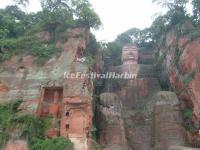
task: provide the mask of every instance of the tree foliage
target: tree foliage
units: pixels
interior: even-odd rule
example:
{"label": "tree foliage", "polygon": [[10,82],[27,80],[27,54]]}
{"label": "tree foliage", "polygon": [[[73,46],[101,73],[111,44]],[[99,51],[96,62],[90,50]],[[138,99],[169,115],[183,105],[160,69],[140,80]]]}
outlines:
{"label": "tree foliage", "polygon": [[68,4],[67,5],[67,0],[41,0],[41,5],[43,9],[43,10],[51,12],[57,12],[59,10],[63,10],[63,9],[67,11],[70,11],[71,10]]}
{"label": "tree foliage", "polygon": [[14,1],[17,5],[21,5],[25,7],[26,6],[29,4],[29,0],[14,0]]}
{"label": "tree foliage", "polygon": [[78,18],[78,22],[83,25],[84,25],[89,28],[92,27],[96,29],[98,29],[101,24],[101,20],[100,19],[93,9],[91,8],[91,4],[86,0],[73,0],[72,2],[74,9],[75,14]]}
{"label": "tree foliage", "polygon": [[32,144],[31,145],[30,150],[73,150],[74,148],[74,147],[73,143],[69,140],[62,137],[57,137],[59,138],[51,139],[37,139],[33,140]]}
{"label": "tree foliage", "polygon": [[194,0],[192,1],[193,7],[193,11],[195,22],[196,20],[199,24],[200,22],[200,1],[198,0]]}
{"label": "tree foliage", "polygon": [[190,0],[152,0],[152,2],[162,6],[163,7],[167,7],[168,9],[172,9],[176,6],[181,7],[185,7],[186,5],[189,1]]}
{"label": "tree foliage", "polygon": [[2,38],[6,38],[17,37],[24,34],[26,26],[25,17],[26,16],[24,12],[20,10],[17,6],[9,6],[4,9],[1,9],[0,12],[0,37]]}
{"label": "tree foliage", "polygon": [[0,107],[0,133],[1,131],[0,138],[0,148],[2,149],[10,138],[11,138],[12,134],[13,131],[17,130],[19,133],[18,132],[19,139],[26,139],[28,143],[31,150],[60,150],[73,150],[73,145],[70,140],[66,139],[60,137],[52,140],[45,140],[45,133],[46,129],[48,129],[51,124],[51,117],[39,118],[35,116],[27,114],[18,114],[19,111],[18,108],[22,102],[21,100],[17,100],[17,101],[5,104],[1,104]]}
{"label": "tree foliage", "polygon": [[[73,20],[77,20],[79,26],[85,26],[89,28],[91,28],[98,29],[101,24],[101,21],[99,17],[92,8],[92,7],[88,0],[41,0],[41,5],[43,9],[43,13],[44,11],[47,18],[48,17],[46,20],[49,18],[50,19],[49,22],[52,22],[54,19],[56,23],[58,19],[56,18],[59,18],[64,19],[61,21],[68,20],[70,15],[71,18],[69,19]],[[13,0],[18,4],[26,6],[25,4],[26,4],[30,1],[28,0]]]}
{"label": "tree foliage", "polygon": [[[85,27],[98,29],[98,28],[101,24],[100,17],[96,14],[88,0],[40,0],[42,8],[42,11],[35,14],[33,13],[27,14],[21,10],[18,6],[8,6],[5,10],[1,10],[0,13],[0,24],[3,23],[8,23],[4,26],[8,27],[10,24],[10,28],[15,27],[16,23],[19,27],[25,28],[23,29],[29,29],[26,27],[33,28],[36,26],[39,26],[47,29],[48,30],[56,30],[58,26],[62,26],[62,28],[81,26],[81,27]],[[14,1],[17,5],[21,5],[25,6],[29,4],[29,0],[14,0]],[[5,32],[1,31],[4,36]],[[27,26],[23,26],[23,25],[27,25]]]}
{"label": "tree foliage", "polygon": [[[20,54],[29,53],[37,57],[39,62],[43,62],[47,58],[56,54],[60,51],[55,47],[56,36],[70,28],[80,27],[89,28],[97,28],[102,24],[98,16],[94,11],[90,3],[86,0],[41,0],[42,11],[35,13],[28,13],[23,11],[19,6],[21,5],[26,6],[29,4],[29,0],[13,0],[18,5],[8,6],[4,9],[0,9],[0,62],[10,58],[13,54]],[[44,43],[35,38],[35,34],[42,31],[48,31],[51,36],[51,41]]]}

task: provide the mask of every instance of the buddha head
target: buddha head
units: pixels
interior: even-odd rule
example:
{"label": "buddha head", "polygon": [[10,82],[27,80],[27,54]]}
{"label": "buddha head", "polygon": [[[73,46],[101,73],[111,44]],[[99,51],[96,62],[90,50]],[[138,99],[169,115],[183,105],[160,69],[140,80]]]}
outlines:
{"label": "buddha head", "polygon": [[138,50],[137,46],[133,45],[126,45],[128,46],[124,46],[122,50],[122,60],[123,64],[138,64]]}

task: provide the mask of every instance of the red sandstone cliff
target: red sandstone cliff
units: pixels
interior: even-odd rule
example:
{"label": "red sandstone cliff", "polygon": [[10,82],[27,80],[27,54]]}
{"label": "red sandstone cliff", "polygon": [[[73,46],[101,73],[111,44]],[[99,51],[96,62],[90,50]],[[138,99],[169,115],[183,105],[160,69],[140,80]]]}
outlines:
{"label": "red sandstone cliff", "polygon": [[165,54],[166,52],[166,56],[163,61],[164,68],[168,75],[171,86],[186,107],[193,108],[195,116],[199,118],[200,118],[200,72],[199,74],[200,68],[200,39],[196,39],[192,41],[190,41],[185,37],[176,37],[175,33],[176,32],[172,31],[167,34],[166,43],[167,47],[165,51],[162,47],[160,50],[160,56]]}
{"label": "red sandstone cliff", "polygon": [[[43,66],[38,66],[33,56],[25,54],[22,56],[14,56],[9,60],[5,61],[0,67],[1,70],[0,75],[0,103],[14,101],[17,99],[25,100],[20,107],[21,113],[28,113],[40,116],[45,116],[52,115],[54,119],[55,128],[52,124],[51,130],[46,131],[46,137],[53,138],[60,136],[68,138],[74,143],[75,150],[88,150],[92,149],[91,138],[93,110],[92,106],[93,100],[92,98],[93,86],[92,80],[84,79],[64,79],[64,73],[74,73],[79,72],[86,73],[90,70],[91,66],[80,61],[77,61],[77,58],[85,58],[84,54],[80,56],[80,50],[84,52],[89,42],[90,34],[89,30],[82,28],[70,29],[64,33],[67,40],[63,40],[57,39],[56,46],[62,49],[61,53],[57,56],[54,56],[45,62]],[[6,146],[6,150],[23,149],[28,149],[26,141],[17,141],[9,141]],[[35,35],[45,42],[50,41],[50,33],[46,32],[42,32]],[[94,66],[95,69],[100,69],[101,65],[97,63],[98,65]],[[96,61],[100,59],[97,54]],[[55,125],[59,124],[59,128]]]}
{"label": "red sandstone cliff", "polygon": [[[163,44],[158,45],[157,58],[157,63],[158,69],[161,69],[161,76],[160,81],[163,85],[164,88],[168,86],[172,91],[176,92],[177,95],[181,103],[181,108],[183,112],[186,110],[192,110],[193,113],[188,120],[186,118],[184,121],[185,126],[188,132],[187,131],[188,137],[187,135],[188,144],[193,147],[199,147],[198,143],[200,122],[200,64],[200,39],[198,38],[192,40],[186,35],[181,35],[177,29],[171,29],[166,35],[166,40],[161,43]],[[187,28],[191,28],[191,25],[186,24]],[[187,129],[188,126],[191,129]],[[184,112],[183,115],[184,117]]]}

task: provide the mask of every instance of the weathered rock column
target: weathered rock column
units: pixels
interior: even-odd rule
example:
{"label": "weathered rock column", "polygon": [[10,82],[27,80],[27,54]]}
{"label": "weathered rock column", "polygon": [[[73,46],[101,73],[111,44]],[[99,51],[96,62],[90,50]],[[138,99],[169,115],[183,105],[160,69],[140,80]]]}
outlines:
{"label": "weathered rock column", "polygon": [[91,94],[88,90],[87,84],[85,79],[75,78],[77,79],[67,79],[64,84],[63,101],[61,116],[60,135],[64,137],[69,138],[74,144],[74,146],[75,150],[90,150],[91,144],[92,119],[93,115],[92,108],[92,99]]}
{"label": "weathered rock column", "polygon": [[174,146],[184,146],[185,144],[185,140],[186,136],[185,131],[182,124],[183,124],[182,116],[180,110],[179,106],[179,102],[175,93],[163,91],[158,93],[156,97],[157,101],[154,108],[154,121],[155,141],[155,150],[167,150]]}
{"label": "weathered rock column", "polygon": [[123,118],[122,117],[122,107],[121,102],[116,94],[112,93],[102,93],[100,96],[100,104],[97,111],[97,127],[99,130],[99,142],[102,146],[107,148],[108,147],[114,145],[125,146],[126,144],[125,134]]}

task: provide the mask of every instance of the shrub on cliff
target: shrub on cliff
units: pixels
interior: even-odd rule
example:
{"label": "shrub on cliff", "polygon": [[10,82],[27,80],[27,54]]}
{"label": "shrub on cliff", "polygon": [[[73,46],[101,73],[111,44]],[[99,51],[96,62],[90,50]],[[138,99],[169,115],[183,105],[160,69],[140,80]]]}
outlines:
{"label": "shrub on cliff", "polygon": [[[24,54],[28,53],[37,57],[39,63],[43,62],[47,59],[61,52],[55,47],[56,43],[56,36],[70,28],[81,27],[88,28],[93,28],[97,29],[101,24],[100,18],[98,16],[94,11],[90,3],[86,0],[81,1],[79,0],[41,0],[42,11],[35,13],[30,13],[28,14],[22,10],[17,6],[9,6],[4,9],[0,9],[0,61],[4,61],[8,59],[15,54]],[[46,31],[50,33],[51,40],[46,43],[41,42],[35,36],[35,34],[42,31]],[[26,6],[29,1],[27,0],[14,0],[17,5],[21,5]]]}
{"label": "shrub on cliff", "polygon": [[72,142],[71,141],[61,137],[57,137],[59,138],[51,139],[34,139],[32,142],[31,147],[30,145],[30,150],[73,150],[74,148],[74,146]]}
{"label": "shrub on cliff", "polygon": [[7,141],[11,135],[13,131],[17,130],[15,129],[19,130],[18,136],[21,138],[27,139],[29,142],[30,143],[34,137],[43,137],[45,129],[47,128],[50,121],[50,119],[48,118],[38,118],[34,116],[30,115],[18,115],[18,107],[21,103],[22,101],[20,100],[15,102],[0,105],[0,132],[1,130],[0,139],[0,147],[4,146],[4,145]]}
{"label": "shrub on cliff", "polygon": [[99,48],[99,44],[96,40],[95,36],[91,34],[90,33],[90,38],[88,44],[86,45],[85,54],[86,59],[84,63],[85,64],[90,67],[92,67],[95,63],[95,57],[97,53]]}
{"label": "shrub on cliff", "polygon": [[73,144],[67,139],[61,138],[61,137],[54,139],[50,140],[46,140],[44,134],[45,130],[49,128],[51,122],[51,118],[49,117],[43,118],[39,118],[35,116],[31,115],[23,114],[18,114],[19,111],[18,108],[22,101],[20,100],[15,102],[0,105],[0,148],[3,148],[9,139],[11,138],[13,133],[17,132],[17,138],[19,138],[27,140],[29,144],[30,149],[33,150],[73,150]]}
{"label": "shrub on cliff", "polygon": [[36,57],[37,58],[36,60],[38,64],[43,64],[45,60],[46,60],[52,57],[53,56],[55,56],[60,53],[61,49],[55,47],[55,44],[47,44],[46,46],[38,39],[34,36],[27,36],[23,37],[9,39],[5,39],[0,41],[0,44],[2,48],[2,50],[0,54],[0,62],[2,62],[6,60],[11,58],[12,55],[17,55],[30,54]]}

